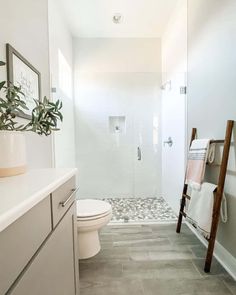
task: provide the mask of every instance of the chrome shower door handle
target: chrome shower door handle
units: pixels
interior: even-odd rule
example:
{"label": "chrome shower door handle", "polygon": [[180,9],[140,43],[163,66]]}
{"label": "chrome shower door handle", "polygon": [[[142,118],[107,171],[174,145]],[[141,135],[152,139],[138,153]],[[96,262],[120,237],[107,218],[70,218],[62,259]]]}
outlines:
{"label": "chrome shower door handle", "polygon": [[139,147],[137,147],[137,160],[140,161],[141,161],[142,156],[141,152],[141,148]]}
{"label": "chrome shower door handle", "polygon": [[168,144],[170,148],[171,146],[172,148],[173,142],[173,141],[171,137],[168,137],[168,140],[163,142],[165,147],[165,144]]}

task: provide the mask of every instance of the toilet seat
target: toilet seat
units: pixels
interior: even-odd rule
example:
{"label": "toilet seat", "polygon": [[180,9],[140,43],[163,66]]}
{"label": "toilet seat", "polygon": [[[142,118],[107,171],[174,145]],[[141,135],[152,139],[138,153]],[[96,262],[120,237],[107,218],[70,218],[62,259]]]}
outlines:
{"label": "toilet seat", "polygon": [[110,211],[104,214],[100,215],[98,215],[90,217],[77,217],[77,221],[84,221],[95,220],[100,219],[109,215],[113,212],[110,210]]}
{"label": "toilet seat", "polygon": [[112,210],[111,205],[105,201],[92,199],[83,199],[81,200],[77,200],[77,220],[82,221],[93,220],[101,218],[111,214]]}

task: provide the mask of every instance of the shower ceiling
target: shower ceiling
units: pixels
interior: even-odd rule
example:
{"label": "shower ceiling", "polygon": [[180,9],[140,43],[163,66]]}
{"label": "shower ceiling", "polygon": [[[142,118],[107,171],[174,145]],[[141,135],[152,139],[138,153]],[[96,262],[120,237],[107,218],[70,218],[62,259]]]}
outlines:
{"label": "shower ceiling", "polygon": [[[177,0],[58,0],[61,2],[62,10],[73,35],[77,37],[102,37],[106,38],[121,37],[132,37],[140,38],[144,37],[155,38],[160,38],[176,5]],[[121,24],[118,26],[114,24],[112,19],[115,14],[121,14],[123,19]]]}

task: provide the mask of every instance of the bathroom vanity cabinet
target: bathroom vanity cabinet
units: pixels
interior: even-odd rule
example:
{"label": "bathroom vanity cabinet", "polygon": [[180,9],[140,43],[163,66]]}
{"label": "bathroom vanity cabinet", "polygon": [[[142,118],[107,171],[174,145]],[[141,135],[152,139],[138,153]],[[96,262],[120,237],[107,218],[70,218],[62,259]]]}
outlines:
{"label": "bathroom vanity cabinet", "polygon": [[[41,182],[49,184],[46,188],[41,185],[41,189],[44,193],[44,197],[41,196],[39,202],[35,202],[35,195],[40,196],[40,193],[34,195],[30,210],[24,209],[24,215],[22,210],[24,202],[19,202],[20,206],[13,208],[16,213],[20,207],[22,215],[12,222],[7,219],[7,214],[0,216],[0,295],[24,295],[28,294],[33,295],[79,295],[79,290],[77,248],[76,208],[75,201],[76,194],[75,185],[75,178],[74,173],[68,171],[64,173],[56,173],[57,177],[53,177],[52,183],[50,183],[50,178]],[[30,204],[30,198],[22,199]],[[0,194],[1,192],[1,185],[4,180],[0,180]],[[22,179],[27,176],[17,177]],[[11,211],[8,211],[8,218]],[[6,226],[7,222],[11,224]]]}

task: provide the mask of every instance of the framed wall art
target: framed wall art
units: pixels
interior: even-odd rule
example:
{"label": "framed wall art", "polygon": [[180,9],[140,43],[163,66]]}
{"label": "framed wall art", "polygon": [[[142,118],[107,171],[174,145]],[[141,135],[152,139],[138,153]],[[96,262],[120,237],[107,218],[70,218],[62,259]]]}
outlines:
{"label": "framed wall art", "polygon": [[21,91],[25,94],[20,98],[25,101],[28,108],[29,109],[17,114],[18,116],[27,119],[31,118],[32,109],[36,106],[34,100],[41,100],[41,76],[39,71],[26,59],[16,50],[9,44],[6,45],[7,65],[7,76],[8,82],[16,86],[21,86]]}

